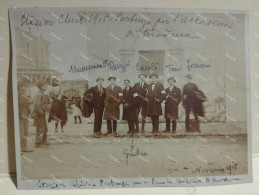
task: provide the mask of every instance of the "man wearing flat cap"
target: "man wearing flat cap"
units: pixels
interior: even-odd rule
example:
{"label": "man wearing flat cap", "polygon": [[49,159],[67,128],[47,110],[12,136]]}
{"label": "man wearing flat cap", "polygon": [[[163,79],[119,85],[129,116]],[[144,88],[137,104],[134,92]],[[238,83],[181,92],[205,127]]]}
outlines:
{"label": "man wearing flat cap", "polygon": [[90,98],[93,104],[94,118],[94,127],[93,134],[94,132],[94,137],[98,137],[102,135],[101,129],[102,125],[102,121],[104,108],[105,94],[105,90],[103,87],[104,78],[103,77],[99,77],[96,79],[97,85],[93,87],[92,87],[87,91],[84,93],[84,97],[91,95],[92,98]]}
{"label": "man wearing flat cap", "polygon": [[174,77],[169,77],[167,80],[169,84],[169,87],[165,90],[166,94],[165,109],[166,128],[167,129],[163,132],[170,132],[171,128],[171,119],[172,121],[172,132],[175,133],[176,131],[176,121],[178,118],[178,105],[180,104],[181,100],[181,90],[177,87],[175,86],[176,80]]}
{"label": "man wearing flat cap", "polygon": [[34,124],[36,128],[36,136],[35,147],[41,147],[49,144],[47,141],[47,131],[48,131],[46,118],[45,115],[47,108],[48,103],[49,105],[49,100],[48,96],[43,93],[47,90],[47,84],[46,80],[42,79],[41,79],[37,81],[36,85],[38,89],[33,99],[33,107],[32,116],[34,119]]}
{"label": "man wearing flat cap", "polygon": [[157,81],[158,77],[158,75],[154,73],[149,76],[151,81],[147,88],[147,94],[146,98],[147,102],[147,116],[149,116],[151,117],[152,125],[152,133],[153,133],[157,134],[159,129],[159,116],[162,115],[162,109],[161,104],[165,98],[165,93],[163,84]]}
{"label": "man wearing flat cap", "polygon": [[104,118],[107,122],[107,131],[106,135],[112,134],[115,136],[117,136],[117,120],[119,120],[120,116],[120,111],[119,107],[123,100],[123,97],[122,88],[116,85],[116,77],[112,76],[111,75],[108,79],[110,83],[110,85],[109,86],[105,88],[105,95],[106,93],[105,101],[105,105]]}
{"label": "man wearing flat cap", "polygon": [[135,102],[135,107],[136,115],[135,122],[136,128],[136,132],[139,132],[139,120],[138,118],[141,111],[142,121],[141,132],[144,132],[144,128],[146,119],[147,103],[145,100],[146,96],[147,90],[148,85],[145,80],[148,77],[144,74],[142,73],[138,75],[139,79],[139,82],[135,83],[135,84],[133,87]]}

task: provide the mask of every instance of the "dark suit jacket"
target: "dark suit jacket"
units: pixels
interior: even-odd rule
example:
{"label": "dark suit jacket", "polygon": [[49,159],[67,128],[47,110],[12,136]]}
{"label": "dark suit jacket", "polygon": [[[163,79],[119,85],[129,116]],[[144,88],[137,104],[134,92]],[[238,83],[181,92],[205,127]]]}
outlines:
{"label": "dark suit jacket", "polygon": [[148,101],[147,106],[147,116],[157,116],[162,115],[162,109],[161,104],[165,98],[165,94],[164,87],[162,83],[156,82],[153,92],[152,89],[152,84],[149,84],[147,88],[147,97]]}
{"label": "dark suit jacket", "polygon": [[200,94],[201,95],[206,98],[204,94],[198,88],[194,83],[186,83],[188,84],[184,85],[183,92],[183,106],[185,107],[187,106],[192,108],[194,112],[198,114],[198,116],[200,116],[204,117],[204,109],[202,103],[204,101],[199,98]]}
{"label": "dark suit jacket", "polygon": [[144,83],[143,87],[140,86],[140,82],[136,83],[135,84],[133,87],[134,93],[136,93],[139,95],[135,97],[135,106],[138,107],[147,106],[146,100],[145,102],[144,100],[146,96],[148,84],[146,83]]}
{"label": "dark suit jacket", "polygon": [[165,103],[165,118],[167,119],[171,118],[178,119],[178,106],[181,101],[181,90],[175,86],[174,86],[170,92],[170,87],[169,87],[164,91],[166,91],[166,95],[167,97]]}
{"label": "dark suit jacket", "polygon": [[105,90],[106,97],[105,100],[105,106],[104,119],[107,120],[119,120],[120,116],[120,111],[119,106],[122,102],[123,98],[122,90],[121,87],[115,85],[113,89],[114,90],[110,90],[110,86],[106,87]]}
{"label": "dark suit jacket", "polygon": [[126,89],[123,89],[123,103],[122,101],[123,107],[123,113],[122,120],[134,120],[136,117],[135,109],[134,108],[135,104],[134,106],[135,100],[133,96],[134,92],[134,91],[132,87],[131,86],[127,92]]}
{"label": "dark suit jacket", "polygon": [[99,88],[96,84],[96,86],[90,88],[86,93],[92,94],[93,98],[94,109],[95,108],[97,108],[104,107],[105,95],[105,88],[102,87],[102,93],[99,92]]}

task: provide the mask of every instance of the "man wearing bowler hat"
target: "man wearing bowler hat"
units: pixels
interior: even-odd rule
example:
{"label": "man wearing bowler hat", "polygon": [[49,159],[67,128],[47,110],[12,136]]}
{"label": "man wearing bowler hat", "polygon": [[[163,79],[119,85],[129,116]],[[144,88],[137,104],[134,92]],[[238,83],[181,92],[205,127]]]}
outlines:
{"label": "man wearing bowler hat", "polygon": [[149,116],[151,117],[153,133],[157,134],[159,129],[159,116],[162,115],[162,109],[161,104],[165,98],[165,93],[163,84],[157,81],[158,77],[158,75],[154,73],[153,73],[148,77],[150,77],[151,83],[148,85],[147,90],[147,94],[146,98],[147,104],[147,116]]}
{"label": "man wearing bowler hat", "polygon": [[116,80],[117,78],[113,76],[110,76],[108,79],[110,83],[110,85],[106,88],[105,89],[106,98],[105,99],[105,105],[104,118],[107,122],[107,131],[106,135],[112,134],[115,136],[117,136],[117,120],[119,120],[120,116],[120,111],[119,107],[123,100],[123,97],[122,88],[116,85]]}
{"label": "man wearing bowler hat", "polygon": [[148,85],[145,81],[145,79],[148,77],[144,74],[142,73],[138,76],[139,78],[139,82],[135,83],[135,84],[133,87],[134,93],[135,103],[136,119],[135,117],[136,132],[139,132],[139,121],[138,117],[141,111],[142,121],[141,132],[144,132],[144,128],[145,124],[147,107],[147,102],[145,101],[147,90]]}
{"label": "man wearing bowler hat", "polygon": [[165,90],[166,94],[165,109],[166,128],[167,129],[163,132],[170,132],[170,125],[172,119],[172,132],[175,133],[176,131],[176,121],[178,118],[178,106],[181,101],[181,90],[177,87],[175,85],[176,81],[174,77],[169,77],[167,80],[169,84],[169,87]]}
{"label": "man wearing bowler hat", "polygon": [[87,94],[91,94],[93,98],[93,103],[94,117],[94,137],[98,137],[102,135],[101,129],[102,125],[102,121],[104,108],[105,95],[105,91],[103,87],[104,78],[103,77],[99,77],[96,79],[97,85],[95,86],[90,88],[84,95],[85,97]]}

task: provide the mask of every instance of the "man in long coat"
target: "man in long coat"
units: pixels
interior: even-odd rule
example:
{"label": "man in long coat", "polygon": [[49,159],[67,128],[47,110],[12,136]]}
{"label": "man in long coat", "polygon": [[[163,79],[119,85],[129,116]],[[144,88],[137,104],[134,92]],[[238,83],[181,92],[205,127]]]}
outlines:
{"label": "man in long coat", "polygon": [[105,89],[106,98],[105,99],[105,107],[104,118],[107,122],[107,131],[106,135],[113,133],[115,135],[117,135],[116,130],[117,132],[117,120],[119,120],[120,116],[120,111],[119,107],[123,100],[122,88],[116,85],[116,77],[112,76],[111,76],[107,79],[110,81],[110,85],[106,88]]}
{"label": "man in long coat", "polygon": [[175,133],[176,131],[176,121],[178,118],[178,106],[181,101],[181,91],[177,86],[176,88],[175,83],[176,81],[174,77],[169,77],[168,79],[169,87],[165,90],[166,94],[165,109],[166,128],[167,129],[163,132],[170,132],[170,124],[172,119],[172,132]]}
{"label": "man in long coat", "polygon": [[102,121],[104,108],[105,94],[105,90],[102,85],[103,85],[104,78],[102,77],[98,77],[96,80],[97,84],[96,86],[92,87],[87,91],[85,92],[84,97],[85,97],[90,94],[93,98],[92,103],[93,101],[94,119],[94,136],[97,137],[101,136],[102,134],[101,129],[102,125]]}
{"label": "man in long coat", "polygon": [[135,84],[133,87],[134,93],[135,103],[136,119],[135,117],[136,132],[139,132],[139,121],[138,117],[141,111],[142,121],[141,132],[144,132],[144,128],[146,119],[147,103],[145,100],[147,91],[147,87],[148,85],[145,81],[145,79],[148,77],[144,74],[142,73],[138,76],[139,78],[139,82],[135,83]]}
{"label": "man in long coat", "polygon": [[[206,99],[203,93],[202,93],[204,97],[204,100],[200,99],[198,95],[197,97],[197,93],[200,93],[201,95],[201,92],[195,84],[190,81],[192,81],[192,77],[190,74],[186,75],[187,83],[187,84],[184,85],[183,90],[182,98],[183,100],[183,107],[184,107],[186,112],[185,123],[186,131],[189,132],[190,130],[189,120],[189,116],[192,110],[195,120],[196,123],[200,123],[199,122],[198,116],[204,116],[204,112],[203,108],[202,103]],[[197,130],[200,131],[200,129]]]}
{"label": "man in long coat", "polygon": [[123,120],[127,120],[129,128],[129,131],[126,133],[130,133],[133,134],[135,130],[134,126],[134,122],[136,118],[135,105],[135,101],[133,96],[134,92],[133,88],[130,85],[130,81],[127,79],[125,79],[124,82],[125,87],[123,90],[123,103],[122,101],[123,109],[123,114],[122,118]]}
{"label": "man in long coat", "polygon": [[148,103],[147,108],[147,116],[149,116],[151,117],[152,125],[152,132],[154,133],[158,133],[159,125],[159,116],[162,115],[162,109],[161,104],[165,98],[165,93],[163,84],[157,81],[158,77],[158,75],[154,73],[150,75],[151,83],[148,85],[147,90],[147,94],[146,99]]}
{"label": "man in long coat", "polygon": [[45,116],[47,108],[48,103],[49,105],[49,100],[48,96],[43,93],[47,90],[47,83],[45,80],[41,79],[37,81],[36,85],[38,88],[39,89],[35,95],[33,99],[33,107],[32,116],[34,119],[34,124],[36,128],[36,136],[35,147],[41,147],[49,144],[47,141],[47,130],[48,132],[47,124]]}

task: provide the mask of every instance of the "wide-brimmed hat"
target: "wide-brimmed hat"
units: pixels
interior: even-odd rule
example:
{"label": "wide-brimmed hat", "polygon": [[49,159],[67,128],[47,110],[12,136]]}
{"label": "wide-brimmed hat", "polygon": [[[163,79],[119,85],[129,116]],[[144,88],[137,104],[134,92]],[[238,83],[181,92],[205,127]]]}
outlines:
{"label": "wide-brimmed hat", "polygon": [[142,74],[146,79],[147,77],[147,75],[143,73],[141,73],[137,76],[140,77]]}
{"label": "wide-brimmed hat", "polygon": [[110,81],[112,79],[116,80],[117,78],[114,76],[109,76],[108,79]]}
{"label": "wide-brimmed hat", "polygon": [[126,80],[127,81],[130,83],[130,80],[129,79],[125,79],[124,82],[124,84]]}
{"label": "wide-brimmed hat", "polygon": [[[102,77],[97,77],[96,82],[100,81],[98,80],[103,80],[104,82],[104,78]],[[108,80],[109,80],[109,79],[108,78]]]}
{"label": "wide-brimmed hat", "polygon": [[170,80],[174,80],[172,81],[176,82],[176,79],[172,76],[168,78],[167,81],[169,82]]}
{"label": "wide-brimmed hat", "polygon": [[158,75],[156,73],[152,73],[149,77],[150,78],[154,76],[157,78],[158,78]]}

